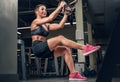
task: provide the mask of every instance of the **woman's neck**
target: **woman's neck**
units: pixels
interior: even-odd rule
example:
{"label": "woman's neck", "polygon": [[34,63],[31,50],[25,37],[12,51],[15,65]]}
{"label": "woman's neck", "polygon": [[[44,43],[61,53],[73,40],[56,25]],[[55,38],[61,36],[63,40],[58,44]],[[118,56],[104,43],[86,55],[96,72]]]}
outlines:
{"label": "woman's neck", "polygon": [[45,17],[39,16],[41,15],[36,14],[36,19],[41,19]]}

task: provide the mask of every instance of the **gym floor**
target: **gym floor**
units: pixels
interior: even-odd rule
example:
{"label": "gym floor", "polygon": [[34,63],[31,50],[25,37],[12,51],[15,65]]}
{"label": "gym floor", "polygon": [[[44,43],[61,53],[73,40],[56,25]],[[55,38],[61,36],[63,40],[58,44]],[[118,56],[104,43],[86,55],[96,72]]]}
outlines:
{"label": "gym floor", "polygon": [[[95,82],[96,79],[94,78],[88,78],[88,80],[84,81],[76,81],[78,80],[74,81],[69,81],[68,78],[64,77],[66,78],[50,78],[38,79],[36,80],[37,79],[33,80],[19,81],[22,82]],[[120,77],[118,78],[113,78],[112,82],[120,82]]]}

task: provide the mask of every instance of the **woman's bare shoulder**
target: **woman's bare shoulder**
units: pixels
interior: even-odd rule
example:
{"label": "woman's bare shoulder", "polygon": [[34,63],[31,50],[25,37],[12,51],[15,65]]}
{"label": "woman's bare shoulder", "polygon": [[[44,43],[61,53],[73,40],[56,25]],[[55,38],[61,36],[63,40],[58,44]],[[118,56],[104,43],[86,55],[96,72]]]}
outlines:
{"label": "woman's bare shoulder", "polygon": [[34,19],[31,24],[30,27],[31,30],[35,29],[37,25],[36,23],[37,19]]}

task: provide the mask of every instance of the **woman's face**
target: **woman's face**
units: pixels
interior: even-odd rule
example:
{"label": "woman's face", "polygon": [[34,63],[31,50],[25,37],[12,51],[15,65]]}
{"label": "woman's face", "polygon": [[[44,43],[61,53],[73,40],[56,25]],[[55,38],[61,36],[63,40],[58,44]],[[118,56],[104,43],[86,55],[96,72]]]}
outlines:
{"label": "woman's face", "polygon": [[38,11],[39,16],[42,17],[42,18],[47,16],[47,14],[46,7],[43,5],[39,7],[37,11]]}

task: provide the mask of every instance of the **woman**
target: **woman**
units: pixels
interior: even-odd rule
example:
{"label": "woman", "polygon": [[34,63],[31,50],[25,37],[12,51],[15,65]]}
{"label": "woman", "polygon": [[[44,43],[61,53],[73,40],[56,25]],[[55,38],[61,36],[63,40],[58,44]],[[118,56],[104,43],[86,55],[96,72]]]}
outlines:
{"label": "woman", "polygon": [[[47,35],[48,37],[49,31],[50,30],[57,30],[63,28],[69,14],[71,9],[68,6],[65,10],[64,15],[60,22],[58,23],[60,24],[53,23],[55,24],[50,24],[49,22],[53,21],[61,11],[66,4],[64,1],[61,1],[61,2],[58,6],[55,11],[54,11],[47,17],[46,17],[47,15],[46,6],[41,4],[36,6],[35,12],[36,16],[36,17],[31,24],[31,28],[32,42],[32,49],[34,54],[38,57],[45,58],[49,57],[53,57],[64,56],[65,61],[70,71],[69,79],[71,80],[75,79],[82,80],[86,80],[87,78],[83,76],[75,70],[74,65],[73,58],[72,60],[72,55],[70,49],[70,48],[74,48],[77,49],[82,50],[83,54],[86,55],[92,51],[93,52],[92,50],[97,50],[99,46],[84,45],[80,44],[77,43],[68,39],[61,35],[51,38],[47,40],[46,39]],[[93,49],[88,51],[90,52],[88,52],[84,51],[89,48],[88,47]]]}

